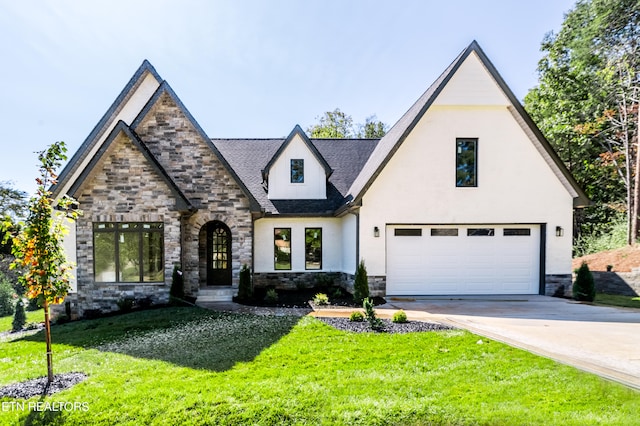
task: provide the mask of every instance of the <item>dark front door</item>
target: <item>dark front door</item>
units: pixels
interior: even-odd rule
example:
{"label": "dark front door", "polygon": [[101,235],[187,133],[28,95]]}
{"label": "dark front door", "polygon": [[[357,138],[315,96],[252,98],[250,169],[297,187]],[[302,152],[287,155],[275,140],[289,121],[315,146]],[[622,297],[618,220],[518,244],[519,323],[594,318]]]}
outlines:
{"label": "dark front door", "polygon": [[217,221],[207,223],[207,285],[224,286],[232,286],[231,240],[231,234],[229,229],[224,223]]}

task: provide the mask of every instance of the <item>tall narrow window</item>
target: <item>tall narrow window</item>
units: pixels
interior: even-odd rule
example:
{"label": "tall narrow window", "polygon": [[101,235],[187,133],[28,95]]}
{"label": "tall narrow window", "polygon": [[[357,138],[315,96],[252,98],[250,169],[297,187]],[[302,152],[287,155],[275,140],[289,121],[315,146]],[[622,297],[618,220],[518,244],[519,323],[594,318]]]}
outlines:
{"label": "tall narrow window", "polygon": [[291,228],[274,228],[274,269],[279,270],[291,270]]}
{"label": "tall narrow window", "polygon": [[304,159],[291,159],[291,183],[304,183]]}
{"label": "tall narrow window", "polygon": [[94,278],[96,282],[164,282],[164,238],[163,223],[147,223],[129,222],[127,223],[94,223],[93,227],[94,255]]}
{"label": "tall narrow window", "polygon": [[322,269],[322,228],[305,228],[305,269],[310,270],[317,270]]}
{"label": "tall narrow window", "polygon": [[456,187],[477,187],[477,139],[456,139]]}

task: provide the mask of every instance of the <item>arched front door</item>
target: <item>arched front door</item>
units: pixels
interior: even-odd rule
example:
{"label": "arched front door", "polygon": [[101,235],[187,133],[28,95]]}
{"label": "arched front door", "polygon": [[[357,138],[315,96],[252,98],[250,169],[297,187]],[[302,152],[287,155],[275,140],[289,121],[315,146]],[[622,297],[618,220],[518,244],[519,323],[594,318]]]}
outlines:
{"label": "arched front door", "polygon": [[212,286],[232,286],[232,267],[231,244],[231,233],[229,228],[223,223],[219,221],[215,221],[207,223],[207,285]]}

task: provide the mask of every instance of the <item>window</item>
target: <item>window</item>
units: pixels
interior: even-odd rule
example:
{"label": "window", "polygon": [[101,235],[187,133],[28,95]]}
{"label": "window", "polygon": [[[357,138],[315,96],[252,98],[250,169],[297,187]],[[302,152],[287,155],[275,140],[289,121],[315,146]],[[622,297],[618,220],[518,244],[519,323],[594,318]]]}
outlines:
{"label": "window", "polygon": [[458,236],[458,229],[456,228],[432,228],[431,231],[431,236]]}
{"label": "window", "polygon": [[291,270],[291,228],[274,228],[274,268],[277,270]]}
{"label": "window", "polygon": [[398,228],[394,229],[394,236],[422,236],[422,229],[418,228]]}
{"label": "window", "polygon": [[503,231],[503,235],[506,236],[530,236],[531,234],[531,229],[529,228],[505,228]]}
{"label": "window", "polygon": [[468,228],[467,231],[467,235],[470,236],[493,236],[495,235],[494,228]]}
{"label": "window", "polygon": [[317,270],[322,269],[322,228],[305,228],[305,269],[310,270]]}
{"label": "window", "polygon": [[477,187],[477,139],[456,139],[456,187]]}
{"label": "window", "polygon": [[94,279],[98,282],[164,282],[164,242],[163,223],[144,223],[132,222],[130,223],[94,223],[93,229],[94,241]]}
{"label": "window", "polygon": [[291,159],[291,183],[304,183],[304,159]]}

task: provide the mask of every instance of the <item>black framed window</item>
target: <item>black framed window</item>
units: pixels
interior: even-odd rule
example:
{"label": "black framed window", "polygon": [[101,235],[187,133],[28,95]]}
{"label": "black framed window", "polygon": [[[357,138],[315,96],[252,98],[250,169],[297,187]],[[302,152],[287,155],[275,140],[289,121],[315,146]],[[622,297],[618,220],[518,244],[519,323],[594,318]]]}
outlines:
{"label": "black framed window", "polygon": [[96,282],[164,282],[164,227],[162,222],[147,223],[137,222],[125,222],[123,223],[94,223],[93,227],[94,253],[94,278]]}
{"label": "black framed window", "polygon": [[398,228],[394,229],[394,236],[422,236],[422,229],[420,228]]}
{"label": "black framed window", "polygon": [[458,236],[458,229],[456,228],[433,228],[430,230],[431,236]]}
{"label": "black framed window", "polygon": [[495,229],[493,228],[468,228],[467,231],[467,236],[494,236],[495,234]]}
{"label": "black framed window", "polygon": [[304,159],[291,159],[291,183],[304,183]]}
{"label": "black framed window", "polygon": [[456,187],[477,187],[477,151],[478,139],[465,139],[460,138],[456,140]]}
{"label": "black framed window", "polygon": [[317,270],[322,269],[322,228],[305,228],[305,269],[310,270]]}
{"label": "black framed window", "polygon": [[506,236],[530,236],[531,234],[531,229],[529,228],[505,228],[503,231],[503,235]]}
{"label": "black framed window", "polygon": [[274,228],[274,269],[279,270],[291,270],[291,228]]}

